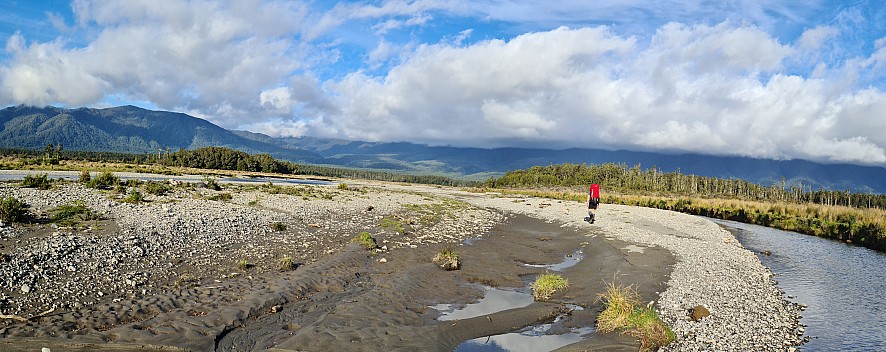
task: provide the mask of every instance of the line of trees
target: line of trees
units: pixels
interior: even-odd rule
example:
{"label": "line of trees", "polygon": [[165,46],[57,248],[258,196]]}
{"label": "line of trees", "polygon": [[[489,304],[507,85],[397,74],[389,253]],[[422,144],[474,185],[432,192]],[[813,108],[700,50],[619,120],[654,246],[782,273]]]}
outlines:
{"label": "line of trees", "polygon": [[[144,154],[133,154],[106,152],[72,151],[53,148],[54,164],[58,164],[58,160],[78,160],[96,162],[107,162],[144,165],[146,164],[194,168],[254,172],[260,172],[323,177],[355,178],[360,179],[454,186],[476,186],[477,182],[432,175],[412,175],[381,171],[300,164],[278,160],[267,154],[250,154],[225,147],[208,147],[192,150],[181,149],[175,152],[170,151]],[[19,158],[25,164],[44,164],[46,151],[40,151],[21,149],[0,149],[0,156],[11,156]]]}
{"label": "line of trees", "polygon": [[886,195],[857,193],[846,191],[820,190],[804,190],[803,185],[787,185],[783,177],[780,184],[764,185],[737,179],[726,179],[684,174],[679,171],[664,173],[656,167],[642,169],[640,164],[630,167],[623,163],[607,163],[600,165],[572,164],[566,163],[546,166],[535,166],[528,169],[510,171],[499,178],[491,178],[484,182],[483,186],[491,188],[525,188],[576,187],[596,183],[611,191],[627,194],[670,195],[696,196],[712,198],[724,198],[763,201],[778,201],[869,208],[886,209]]}

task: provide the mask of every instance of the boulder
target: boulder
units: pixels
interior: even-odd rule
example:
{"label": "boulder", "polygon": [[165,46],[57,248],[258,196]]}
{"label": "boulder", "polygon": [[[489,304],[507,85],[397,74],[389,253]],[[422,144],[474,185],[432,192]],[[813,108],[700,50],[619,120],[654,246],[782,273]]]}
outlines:
{"label": "boulder", "polygon": [[700,305],[697,306],[690,309],[690,317],[693,321],[697,321],[701,319],[710,315],[710,312],[704,307]]}

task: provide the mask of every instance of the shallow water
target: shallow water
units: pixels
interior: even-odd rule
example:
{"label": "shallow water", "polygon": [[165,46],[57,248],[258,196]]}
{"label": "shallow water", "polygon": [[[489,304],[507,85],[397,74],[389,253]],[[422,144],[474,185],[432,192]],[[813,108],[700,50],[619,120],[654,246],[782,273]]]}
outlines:
{"label": "shallow water", "polygon": [[544,268],[551,271],[561,271],[571,267],[579,263],[583,258],[583,251],[580,249],[573,253],[564,257],[564,259],[562,262],[553,264],[524,264],[525,266],[541,268]]}
{"label": "shallow water", "polygon": [[468,304],[462,307],[448,304],[440,304],[430,307],[443,313],[437,320],[445,321],[461,319],[467,319],[494,313],[510,309],[522,308],[531,304],[534,300],[531,294],[513,290],[507,290],[483,286],[485,292],[484,297],[476,303]]}
{"label": "shallow water", "polygon": [[[807,305],[807,309],[802,314],[801,324],[806,324],[805,334],[813,339],[799,348],[806,351],[886,351],[886,309],[882,296],[886,289],[886,254],[832,240],[759,226],[713,219],[717,223],[733,229],[740,243],[757,254],[763,264],[773,272],[780,288],[789,296],[795,296],[790,301]],[[762,251],[770,251],[771,255],[763,255]]]}

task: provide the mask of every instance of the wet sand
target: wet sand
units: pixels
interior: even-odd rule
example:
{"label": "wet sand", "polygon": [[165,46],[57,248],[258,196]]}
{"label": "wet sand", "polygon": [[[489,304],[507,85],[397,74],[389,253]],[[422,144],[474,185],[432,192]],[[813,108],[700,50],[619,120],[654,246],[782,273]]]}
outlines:
{"label": "wet sand", "polygon": [[[519,215],[508,215],[508,219],[468,245],[456,246],[463,263],[462,270],[447,272],[435,267],[429,260],[440,247],[423,245],[375,255],[353,244],[333,256],[290,272],[240,278],[221,284],[183,288],[141,300],[107,304],[88,314],[68,313],[49,315],[30,323],[39,332],[29,339],[9,338],[0,341],[0,349],[7,351],[33,351],[43,347],[67,351],[109,350],[130,351],[182,350],[199,351],[235,351],[272,349],[276,351],[393,350],[453,351],[460,343],[474,338],[511,332],[524,327],[550,321],[559,315],[565,327],[593,327],[596,316],[602,309],[597,297],[614,278],[623,284],[635,284],[645,301],[657,300],[664,288],[675,259],[668,251],[648,246],[643,253],[626,250],[632,244],[605,237],[598,228],[581,229]],[[585,257],[577,264],[561,272],[570,282],[569,289],[554,296],[550,301],[463,320],[439,321],[440,312],[429,307],[439,304],[467,304],[482,298],[482,285],[525,290],[526,283],[546,269],[525,264],[555,264],[581,248]],[[633,338],[616,334],[592,334],[588,339],[560,349],[566,351],[601,350],[637,350],[638,345]],[[101,326],[127,319],[132,323]],[[567,304],[581,306],[583,310],[571,310]]]}

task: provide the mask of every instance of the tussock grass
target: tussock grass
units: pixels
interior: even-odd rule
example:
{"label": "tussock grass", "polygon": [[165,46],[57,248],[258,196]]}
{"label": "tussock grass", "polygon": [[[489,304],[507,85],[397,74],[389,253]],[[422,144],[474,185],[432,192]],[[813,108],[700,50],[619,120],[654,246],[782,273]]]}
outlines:
{"label": "tussock grass", "polygon": [[460,267],[460,260],[458,255],[456,251],[450,246],[443,246],[434,256],[432,260],[434,263],[443,269],[449,271],[458,270]]}
{"label": "tussock grass", "polygon": [[296,268],[296,264],[294,262],[292,257],[288,256],[283,258],[279,261],[278,269],[281,271],[290,271],[295,269]]}
{"label": "tussock grass", "polygon": [[280,222],[275,222],[271,224],[270,225],[271,229],[272,229],[279,232],[284,231],[288,228],[287,227],[284,223]]}
{"label": "tussock grass", "polygon": [[672,342],[675,336],[668,326],[661,320],[656,310],[650,307],[640,307],[640,299],[639,294],[633,286],[623,286],[612,282],[607,285],[607,290],[598,297],[603,303],[605,308],[597,318],[597,331],[603,333],[619,331],[638,338],[641,344],[640,351],[655,350]]}
{"label": "tussock grass", "polygon": [[533,296],[536,301],[544,301],[550,299],[553,294],[558,291],[564,290],[568,288],[568,280],[562,277],[561,275],[552,273],[544,273],[539,276],[531,286],[533,292]]}

